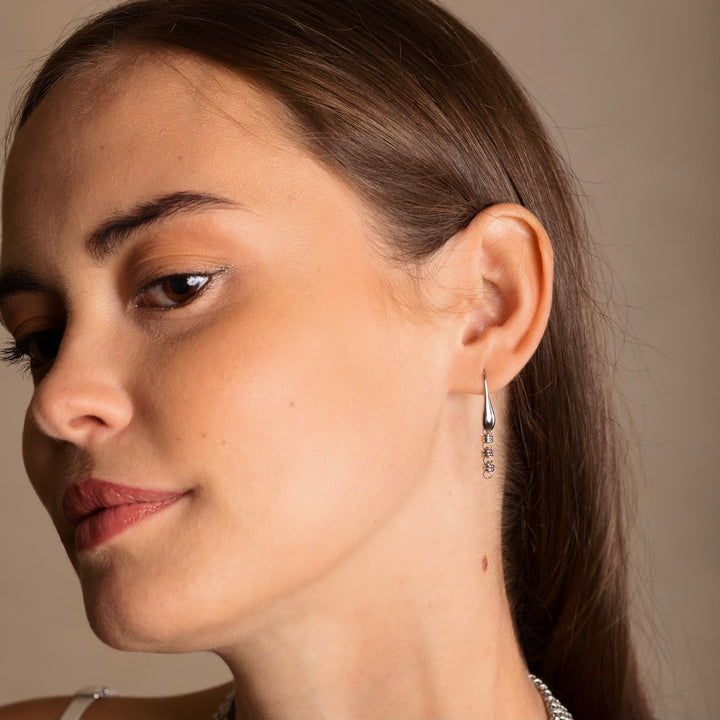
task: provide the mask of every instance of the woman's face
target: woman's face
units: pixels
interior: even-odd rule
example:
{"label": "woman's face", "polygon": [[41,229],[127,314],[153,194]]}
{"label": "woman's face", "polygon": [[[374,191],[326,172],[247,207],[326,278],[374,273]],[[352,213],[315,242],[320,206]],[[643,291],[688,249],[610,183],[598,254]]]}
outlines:
{"label": "woman's face", "polygon": [[[19,134],[9,159],[4,190],[2,272],[23,270],[0,305],[6,326],[35,358],[35,390],[25,421],[23,450],[28,476],[51,516],[80,578],[91,623],[102,638],[118,647],[181,650],[216,647],[225,641],[230,628],[325,580],[381,532],[423,478],[434,418],[442,401],[442,349],[408,274],[385,259],[370,235],[367,211],[349,187],[299,147],[285,128],[283,111],[274,100],[223,70],[176,55],[130,60],[128,55],[64,81],[39,106]],[[66,489],[90,478],[141,490],[169,492],[173,502],[112,536],[77,534],[62,509]]]}

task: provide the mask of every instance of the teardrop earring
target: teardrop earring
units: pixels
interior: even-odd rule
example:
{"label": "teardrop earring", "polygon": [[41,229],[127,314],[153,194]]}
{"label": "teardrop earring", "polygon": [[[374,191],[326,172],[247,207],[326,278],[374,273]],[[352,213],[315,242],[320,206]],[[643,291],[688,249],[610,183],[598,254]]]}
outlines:
{"label": "teardrop earring", "polygon": [[493,436],[492,432],[495,425],[495,417],[488,390],[486,374],[483,369],[484,390],[483,435],[483,457],[484,467],[483,476],[487,481],[492,478],[495,467],[493,460]]}

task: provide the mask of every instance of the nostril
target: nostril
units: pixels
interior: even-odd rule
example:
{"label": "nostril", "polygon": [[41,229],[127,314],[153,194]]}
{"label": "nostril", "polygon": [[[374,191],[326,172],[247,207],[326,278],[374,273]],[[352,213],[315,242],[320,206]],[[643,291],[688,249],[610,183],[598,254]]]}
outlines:
{"label": "nostril", "polygon": [[103,419],[97,416],[93,415],[87,415],[85,416],[73,418],[69,421],[69,425],[73,428],[82,429],[83,426],[87,424],[105,425],[106,424]]}

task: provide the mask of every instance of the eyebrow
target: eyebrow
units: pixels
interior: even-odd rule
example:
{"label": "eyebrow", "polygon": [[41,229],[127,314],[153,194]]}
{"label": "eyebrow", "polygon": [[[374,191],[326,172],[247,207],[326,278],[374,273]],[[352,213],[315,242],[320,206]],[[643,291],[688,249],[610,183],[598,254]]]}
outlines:
{"label": "eyebrow", "polygon": [[[139,229],[178,214],[191,212],[209,208],[220,208],[239,207],[236,202],[212,194],[185,192],[177,192],[160,196],[137,205],[128,211],[116,214],[104,222],[90,234],[85,243],[87,252],[99,264],[117,252],[121,245]],[[0,299],[2,295],[0,283]]]}
{"label": "eyebrow", "polygon": [[43,280],[28,270],[11,267],[0,273],[0,325],[7,328],[6,322],[2,312],[2,305],[5,298],[18,293],[31,292],[51,292],[52,290]]}
{"label": "eyebrow", "polygon": [[[52,289],[41,279],[30,271],[24,269],[11,267],[0,273],[0,307],[4,298],[18,293],[27,292],[47,292]],[[5,324],[0,312],[0,323]]]}
{"label": "eyebrow", "polygon": [[[124,242],[140,229],[179,214],[214,208],[236,208],[240,205],[233,201],[213,194],[188,192],[183,191],[162,195],[134,206],[129,211],[117,213],[105,221],[90,234],[85,242],[86,251],[96,263],[100,264],[118,251]],[[0,306],[6,297],[16,294],[28,292],[49,292],[54,289],[32,272],[26,269],[9,267],[0,274]]]}

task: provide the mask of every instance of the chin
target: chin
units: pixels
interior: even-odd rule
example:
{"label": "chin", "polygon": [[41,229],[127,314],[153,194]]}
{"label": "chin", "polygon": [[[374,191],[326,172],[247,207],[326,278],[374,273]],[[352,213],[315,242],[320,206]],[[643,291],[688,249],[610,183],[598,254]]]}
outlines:
{"label": "chin", "polygon": [[97,595],[90,593],[85,595],[85,610],[91,629],[102,642],[116,650],[143,652],[182,652],[187,650],[179,640],[176,632],[167,621],[157,617],[151,608],[144,608],[124,598],[103,599],[102,594]]}
{"label": "chin", "polygon": [[147,583],[131,582],[120,582],[109,574],[102,577],[94,577],[90,580],[82,579],[83,596],[86,613],[91,629],[102,642],[117,650],[141,652],[175,653],[194,652],[208,649],[202,639],[204,635],[198,621],[202,614],[190,599],[184,595],[181,589],[166,587],[156,581]]}

